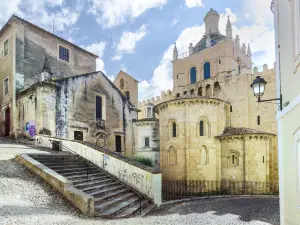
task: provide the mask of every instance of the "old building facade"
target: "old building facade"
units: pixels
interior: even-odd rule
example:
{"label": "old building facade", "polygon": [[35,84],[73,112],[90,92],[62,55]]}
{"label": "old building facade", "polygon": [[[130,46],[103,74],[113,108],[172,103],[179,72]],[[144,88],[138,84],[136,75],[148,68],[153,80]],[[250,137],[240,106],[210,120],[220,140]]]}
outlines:
{"label": "old building facade", "polygon": [[2,81],[0,100],[2,112],[1,121],[1,134],[18,138],[24,136],[31,137],[37,134],[43,134],[64,139],[86,141],[130,157],[132,156],[135,145],[133,121],[137,119],[137,109],[109,79],[101,72],[96,72],[96,60],[97,56],[14,15],[0,31],[0,43],[3,56],[0,60],[0,77]]}
{"label": "old building facade", "polygon": [[[1,53],[0,66],[0,78],[3,85],[0,85],[1,119],[1,125],[0,132],[7,136],[10,134],[15,135],[18,126],[17,121],[17,109],[16,100],[18,92],[25,89],[38,82],[44,79],[57,78],[92,72],[96,71],[96,60],[97,56],[65,40],[42,29],[16,16],[12,16],[0,31],[0,49]],[[45,64],[45,60],[51,69],[47,73],[49,77],[43,77],[41,73]]]}
{"label": "old building facade", "polygon": [[273,104],[258,104],[250,86],[255,76],[262,76],[268,83],[268,88],[265,93],[264,98],[271,98],[275,95],[276,83],[275,68],[270,69],[265,64],[262,72],[258,72],[257,68],[252,69],[252,56],[250,46],[245,44],[241,45],[238,34],[233,40],[230,18],[228,18],[226,29],[226,35],[221,34],[219,30],[219,15],[215,10],[211,9],[204,18],[206,28],[206,32],[203,37],[194,47],[191,43],[188,47],[189,52],[181,59],[175,44],[173,54],[173,91],[162,92],[160,97],[153,98],[139,103],[139,120],[145,119],[147,105],[153,104],[159,126],[160,165],[164,180],[208,180],[219,181],[226,180],[246,182],[277,182],[278,178],[277,153],[277,133],[276,116],[277,106]]}

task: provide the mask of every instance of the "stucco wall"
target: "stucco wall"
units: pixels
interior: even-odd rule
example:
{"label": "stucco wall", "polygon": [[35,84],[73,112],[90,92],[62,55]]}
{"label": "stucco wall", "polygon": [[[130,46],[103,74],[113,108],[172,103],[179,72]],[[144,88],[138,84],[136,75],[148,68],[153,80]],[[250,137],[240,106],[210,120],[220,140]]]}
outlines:
{"label": "stucco wall", "polygon": [[295,17],[299,12],[299,8],[295,4],[300,2],[295,0],[287,2],[283,0],[275,0],[275,15],[274,19],[275,25],[276,47],[276,54],[277,64],[277,96],[278,98],[281,90],[283,99],[283,111],[277,113],[278,129],[279,167],[280,185],[280,206],[281,224],[288,225],[294,225],[299,224],[300,218],[300,157],[299,153],[300,149],[299,143],[300,139],[299,135],[300,123],[299,117],[300,113],[300,52],[297,54],[295,42],[300,40],[296,30],[299,26],[299,18]]}
{"label": "stucco wall", "polygon": [[[13,93],[14,85],[14,70],[13,66],[14,64],[15,38],[14,30],[12,28],[8,28],[0,37],[0,102],[1,106],[0,123],[0,133],[4,135],[4,130],[5,110],[10,107],[10,131],[12,131],[14,127],[13,120],[14,118],[12,113],[15,109],[13,100],[14,98],[14,91]],[[8,94],[4,96],[4,81],[8,76],[9,83]],[[7,39],[8,40],[9,46],[9,52],[8,56],[4,57],[4,43]]]}
{"label": "stucco wall", "polygon": [[[25,89],[40,79],[40,75],[45,61],[45,57],[47,57],[52,74],[53,77],[60,77],[69,76],[96,71],[96,58],[88,54],[73,47],[73,46],[31,26],[26,26],[25,24],[15,23],[16,37],[16,52],[18,53],[16,59],[16,72],[20,81],[20,85],[19,89]],[[70,49],[70,62],[66,62],[58,58],[58,46],[59,44]]]}
{"label": "stucco wall", "polygon": [[[95,143],[100,134],[105,136],[106,140],[106,147],[115,152],[115,136],[119,134],[122,138],[122,151],[124,151],[127,156],[132,156],[135,144],[132,120],[137,118],[137,114],[136,111],[132,110],[130,105],[121,94],[114,85],[109,82],[107,78],[100,72],[91,74],[64,79],[56,82],[60,87],[57,96],[56,124],[57,136],[73,140],[74,138],[74,130],[82,131],[84,135],[84,141]],[[105,125],[105,129],[96,126],[96,96],[102,97],[102,114]]]}

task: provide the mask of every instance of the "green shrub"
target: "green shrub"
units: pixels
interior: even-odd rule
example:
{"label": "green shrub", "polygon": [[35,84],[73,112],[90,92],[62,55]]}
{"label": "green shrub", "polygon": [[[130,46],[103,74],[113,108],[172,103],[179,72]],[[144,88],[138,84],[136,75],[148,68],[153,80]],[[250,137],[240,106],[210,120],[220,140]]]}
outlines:
{"label": "green shrub", "polygon": [[40,134],[47,135],[51,135],[51,131],[49,129],[45,128],[44,128],[40,130],[39,133]]}
{"label": "green shrub", "polygon": [[143,164],[147,166],[153,167],[153,163],[152,162],[149,158],[141,157],[137,156],[136,158],[135,156],[135,161],[136,161]]}

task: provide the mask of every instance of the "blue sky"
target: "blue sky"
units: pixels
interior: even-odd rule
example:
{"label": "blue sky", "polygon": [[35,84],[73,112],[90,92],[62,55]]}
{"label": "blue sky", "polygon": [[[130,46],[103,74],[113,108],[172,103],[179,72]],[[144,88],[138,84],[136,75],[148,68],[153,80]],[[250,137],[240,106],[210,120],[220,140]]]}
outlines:
{"label": "blue sky", "polygon": [[266,0],[144,0],[11,0],[7,2],[0,1],[0,11],[5,13],[0,15],[0,26],[4,25],[11,15],[15,14],[50,31],[54,29],[54,33],[100,56],[97,62],[97,69],[102,71],[113,80],[121,69],[125,71],[140,81],[139,88],[139,100],[159,95],[163,90],[172,89],[172,66],[171,62],[173,45],[176,41],[179,53],[187,52],[189,43],[197,43],[204,34],[203,18],[210,8],[216,9],[220,14],[220,31],[225,34],[225,26],[228,14],[233,24],[233,35],[239,34],[242,43],[250,43],[253,54],[253,65],[261,68],[264,63],[272,67],[275,60],[273,17],[270,7],[270,2]]}

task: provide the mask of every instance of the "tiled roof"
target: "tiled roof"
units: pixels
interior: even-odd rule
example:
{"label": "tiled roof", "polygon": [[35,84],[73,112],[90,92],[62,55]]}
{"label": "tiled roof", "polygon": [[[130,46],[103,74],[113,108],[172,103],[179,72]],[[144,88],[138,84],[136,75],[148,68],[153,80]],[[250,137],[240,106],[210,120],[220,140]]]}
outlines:
{"label": "tiled roof", "polygon": [[217,138],[222,137],[232,136],[241,135],[253,134],[264,135],[274,135],[274,134],[262,131],[252,129],[248,128],[240,127],[225,127],[225,128],[222,134],[218,136],[217,137]]}

